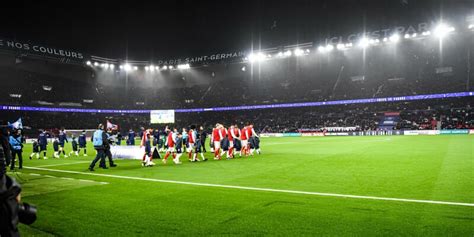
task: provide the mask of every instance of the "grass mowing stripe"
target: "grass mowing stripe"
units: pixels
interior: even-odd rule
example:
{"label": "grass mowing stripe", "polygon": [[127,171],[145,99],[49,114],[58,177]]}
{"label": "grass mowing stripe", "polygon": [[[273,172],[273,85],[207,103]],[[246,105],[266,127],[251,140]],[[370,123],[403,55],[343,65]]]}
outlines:
{"label": "grass mowing stripe", "polygon": [[28,169],[47,171],[55,172],[75,174],[96,176],[105,177],[124,179],[168,183],[190,185],[198,186],[213,187],[235,189],[245,190],[260,191],[273,192],[308,195],[322,196],[344,198],[360,199],[377,200],[386,201],[403,202],[414,203],[437,204],[442,205],[463,206],[474,207],[474,203],[467,203],[446,201],[428,200],[383,197],[369,196],[355,195],[345,194],[327,193],[291,190],[284,190],[268,188],[247,187],[243,186],[226,185],[216,184],[202,183],[181,181],[167,180],[147,178],[136,177],[105,174],[101,174],[84,172],[64,170],[60,170],[36,167],[24,167]]}
{"label": "grass mowing stripe", "polygon": [[48,167],[61,166],[72,165],[77,164],[90,163],[90,161],[79,161],[77,162],[66,163],[56,164],[52,164],[46,165],[36,166],[39,167]]}

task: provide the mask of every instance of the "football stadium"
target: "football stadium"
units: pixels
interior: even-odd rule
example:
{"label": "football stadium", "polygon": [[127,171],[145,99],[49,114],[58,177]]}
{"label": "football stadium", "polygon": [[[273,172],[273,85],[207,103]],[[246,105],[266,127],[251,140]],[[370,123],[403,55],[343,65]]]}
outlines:
{"label": "football stadium", "polygon": [[346,1],[340,0],[244,1],[170,1],[115,3],[74,1],[62,3],[24,1],[5,3],[0,18],[4,25],[0,30],[0,236],[221,236],[474,236],[474,86],[471,57],[474,52],[474,2],[440,0]]}

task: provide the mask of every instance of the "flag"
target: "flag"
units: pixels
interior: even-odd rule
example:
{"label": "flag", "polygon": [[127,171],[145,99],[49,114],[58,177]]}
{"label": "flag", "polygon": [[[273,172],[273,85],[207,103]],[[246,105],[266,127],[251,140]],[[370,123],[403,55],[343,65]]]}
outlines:
{"label": "flag", "polygon": [[22,120],[20,117],[16,122],[12,123],[9,123],[8,121],[8,126],[14,129],[23,129]]}
{"label": "flag", "polygon": [[113,130],[117,130],[118,129],[118,125],[112,124],[108,119],[107,121],[107,130],[110,130],[108,129]]}

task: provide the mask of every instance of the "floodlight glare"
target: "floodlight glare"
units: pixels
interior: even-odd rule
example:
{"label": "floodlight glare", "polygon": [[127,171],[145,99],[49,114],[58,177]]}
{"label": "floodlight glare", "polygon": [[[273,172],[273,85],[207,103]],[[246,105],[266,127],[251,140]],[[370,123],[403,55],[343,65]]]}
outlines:
{"label": "floodlight glare", "polygon": [[331,51],[334,49],[334,46],[329,44],[326,46],[326,51],[330,52]]}
{"label": "floodlight glare", "polygon": [[364,37],[360,39],[359,44],[360,47],[365,48],[369,45],[369,39],[368,39],[365,37]]}
{"label": "floodlight glare", "polygon": [[138,68],[139,67],[135,66],[133,68],[134,71],[138,70]]}
{"label": "floodlight glare", "polygon": [[115,67],[115,65],[114,64],[110,64],[110,69],[114,69]]}
{"label": "floodlight glare", "polygon": [[247,57],[248,59],[251,63],[255,62],[259,62],[264,60],[265,59],[265,55],[262,53],[260,52],[256,54],[252,53]]}
{"label": "floodlight glare", "polygon": [[392,42],[396,43],[397,42],[400,40],[400,36],[397,34],[393,34],[395,35],[390,36],[389,40]]}
{"label": "floodlight glare", "polygon": [[285,54],[283,55],[288,57],[292,55],[292,52],[289,50],[288,50],[284,53]]}
{"label": "floodlight glare", "polygon": [[90,63],[92,62],[88,61],[87,60],[86,65],[90,65],[89,66],[92,64]]}
{"label": "floodlight glare", "polygon": [[147,66],[145,66],[145,71],[148,71],[149,69],[149,67]]}
{"label": "floodlight glare", "polygon": [[326,50],[327,49],[323,46],[319,46],[318,49],[319,52],[325,52]]}
{"label": "floodlight glare", "polygon": [[155,67],[152,65],[150,67],[149,65],[149,70],[152,72],[154,72]]}
{"label": "floodlight glare", "polygon": [[345,49],[345,45],[341,43],[340,43],[336,45],[336,47],[338,50],[342,50]]}
{"label": "floodlight glare", "polygon": [[421,35],[426,36],[431,35],[431,32],[430,31],[426,31],[421,33],[423,34]]}
{"label": "floodlight glare", "polygon": [[123,67],[124,70],[126,71],[130,71],[132,68],[130,64],[125,64]]}
{"label": "floodlight glare", "polygon": [[294,50],[295,57],[296,56],[300,56],[304,54],[304,51],[301,49],[298,48]]}
{"label": "floodlight glare", "polygon": [[99,66],[99,63],[98,62],[94,62],[94,66]]}
{"label": "floodlight glare", "polygon": [[439,38],[443,38],[444,37],[449,33],[454,31],[455,29],[456,28],[447,25],[443,23],[440,23],[434,30],[434,35]]}

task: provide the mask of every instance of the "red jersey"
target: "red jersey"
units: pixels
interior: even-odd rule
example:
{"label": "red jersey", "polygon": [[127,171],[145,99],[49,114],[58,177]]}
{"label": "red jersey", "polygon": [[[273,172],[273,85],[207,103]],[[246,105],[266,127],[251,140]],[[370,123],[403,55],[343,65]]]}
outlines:
{"label": "red jersey", "polygon": [[229,141],[233,141],[234,139],[235,138],[231,135],[233,135],[238,138],[240,133],[240,130],[237,128],[229,128],[228,133],[228,139]]}
{"label": "red jersey", "polygon": [[188,142],[190,143],[194,143],[195,141],[194,132],[190,131],[188,131]]}
{"label": "red jersey", "polygon": [[247,129],[249,128],[245,127],[243,129],[242,127],[241,134],[241,140],[248,140],[248,134]]}
{"label": "red jersey", "polygon": [[167,143],[168,147],[174,147],[175,145],[175,143],[173,137],[173,132],[169,132],[168,136],[167,137]]}
{"label": "red jersey", "polygon": [[214,129],[213,131],[213,135],[212,137],[214,142],[220,142],[222,140],[224,136],[222,132],[222,129]]}

